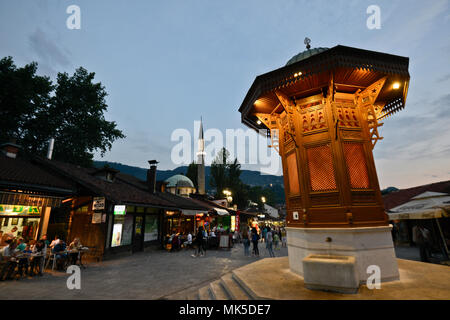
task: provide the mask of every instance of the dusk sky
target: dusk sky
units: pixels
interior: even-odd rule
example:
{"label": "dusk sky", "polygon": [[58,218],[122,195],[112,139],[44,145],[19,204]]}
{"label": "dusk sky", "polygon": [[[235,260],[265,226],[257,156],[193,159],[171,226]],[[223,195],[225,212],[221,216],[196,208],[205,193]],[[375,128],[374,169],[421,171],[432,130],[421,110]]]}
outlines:
{"label": "dusk sky", "polygon": [[[171,161],[171,150],[176,143],[169,138],[176,128],[187,128],[195,138],[194,121],[203,117],[205,129],[216,128],[224,132],[228,129],[247,129],[241,122],[238,109],[256,76],[283,66],[292,56],[305,49],[303,38],[310,37],[312,47],[334,47],[338,44],[410,57],[410,85],[405,109],[385,120],[380,132],[385,138],[377,143],[374,154],[381,187],[394,186],[402,188],[450,179],[450,13],[448,0],[424,1],[287,1],[244,0],[240,1],[180,1],[105,1],[95,0],[46,1],[1,0],[0,5],[0,57],[12,56],[17,67],[35,61],[39,63],[38,73],[55,78],[58,71],[72,74],[79,65],[96,74],[95,80],[102,83],[108,93],[107,102],[109,108],[105,118],[115,122],[127,137],[114,143],[112,150],[102,158],[97,154],[96,160],[106,160],[147,168],[147,160],[156,159],[160,162],[158,169],[171,169],[178,166]],[[66,27],[67,9],[72,4],[81,8],[81,30],[71,30]],[[381,7],[381,29],[370,30],[365,23],[369,15],[365,11],[370,4]],[[257,166],[243,165],[244,169],[257,169]]]}

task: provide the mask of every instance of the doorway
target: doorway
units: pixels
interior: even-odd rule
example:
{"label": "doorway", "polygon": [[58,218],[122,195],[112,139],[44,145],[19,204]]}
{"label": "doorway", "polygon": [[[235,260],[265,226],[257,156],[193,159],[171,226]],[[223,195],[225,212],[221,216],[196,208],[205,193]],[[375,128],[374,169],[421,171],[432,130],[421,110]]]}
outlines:
{"label": "doorway", "polygon": [[135,215],[134,231],[133,244],[132,251],[134,252],[138,252],[143,250],[143,229],[144,217],[141,215],[137,215],[136,217]]}

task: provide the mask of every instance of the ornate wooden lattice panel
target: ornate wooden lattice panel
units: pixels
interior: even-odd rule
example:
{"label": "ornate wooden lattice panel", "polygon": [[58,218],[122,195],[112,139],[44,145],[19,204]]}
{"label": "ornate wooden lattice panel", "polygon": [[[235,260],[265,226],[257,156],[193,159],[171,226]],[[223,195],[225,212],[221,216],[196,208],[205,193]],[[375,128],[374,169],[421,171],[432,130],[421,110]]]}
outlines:
{"label": "ornate wooden lattice panel", "polygon": [[334,169],[331,150],[329,144],[306,148],[308,169],[309,173],[311,189],[313,191],[320,191],[335,190],[337,189]]}
{"label": "ornate wooden lattice panel", "polygon": [[363,145],[362,143],[350,142],[344,142],[343,146],[347,169],[350,181],[351,188],[356,189],[369,189],[370,185],[364,152]]}

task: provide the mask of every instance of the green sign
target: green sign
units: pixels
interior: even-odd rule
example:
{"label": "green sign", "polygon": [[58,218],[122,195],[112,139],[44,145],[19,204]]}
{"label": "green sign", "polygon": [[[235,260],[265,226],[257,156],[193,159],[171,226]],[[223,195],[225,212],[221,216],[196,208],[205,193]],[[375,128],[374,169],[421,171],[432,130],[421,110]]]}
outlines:
{"label": "green sign", "polygon": [[126,213],[126,206],[124,205],[115,205],[114,208],[114,215],[125,215]]}
{"label": "green sign", "polygon": [[32,206],[11,205],[8,205],[0,204],[0,214],[22,215],[40,215],[41,212],[40,207]]}

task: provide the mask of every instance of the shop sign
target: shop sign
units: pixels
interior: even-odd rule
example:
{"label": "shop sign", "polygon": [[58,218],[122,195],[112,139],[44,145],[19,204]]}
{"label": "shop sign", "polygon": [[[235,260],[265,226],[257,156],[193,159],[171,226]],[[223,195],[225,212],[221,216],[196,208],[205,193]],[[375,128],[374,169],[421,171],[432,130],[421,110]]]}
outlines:
{"label": "shop sign", "polygon": [[114,208],[114,215],[125,215],[126,213],[126,206],[124,205],[115,205]]}
{"label": "shop sign", "polygon": [[93,210],[104,210],[105,208],[105,198],[103,197],[94,197],[93,200]]}
{"label": "shop sign", "polygon": [[93,224],[97,224],[101,223],[102,217],[102,213],[100,212],[94,212],[92,218],[92,222]]}
{"label": "shop sign", "polygon": [[236,214],[235,222],[236,224],[236,230],[239,231],[240,231],[240,214],[239,210]]}
{"label": "shop sign", "polygon": [[40,215],[41,211],[41,208],[36,206],[32,206],[12,205],[8,205],[0,204],[0,214],[17,215]]}
{"label": "shop sign", "polygon": [[236,216],[231,216],[231,232],[234,232],[236,227]]}

